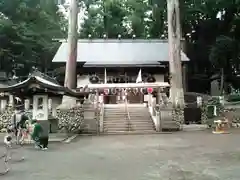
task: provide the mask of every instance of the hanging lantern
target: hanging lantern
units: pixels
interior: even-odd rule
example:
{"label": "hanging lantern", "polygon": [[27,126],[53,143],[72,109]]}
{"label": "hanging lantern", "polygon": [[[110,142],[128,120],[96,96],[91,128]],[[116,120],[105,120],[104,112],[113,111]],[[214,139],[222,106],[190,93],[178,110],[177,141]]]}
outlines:
{"label": "hanging lantern", "polygon": [[90,77],[89,80],[90,82],[94,84],[99,83],[100,80],[98,76],[94,75]]}
{"label": "hanging lantern", "polygon": [[148,84],[149,83],[153,83],[156,82],[155,76],[154,78],[151,74],[147,79]]}
{"label": "hanging lantern", "polygon": [[149,75],[145,73],[145,74],[142,75],[142,78],[143,82],[146,82],[148,77],[149,77]]}
{"label": "hanging lantern", "polygon": [[120,84],[121,83],[125,83],[125,77],[121,76],[119,79]]}
{"label": "hanging lantern", "polygon": [[109,89],[104,89],[104,95],[108,95],[109,93]]}
{"label": "hanging lantern", "polygon": [[117,83],[117,78],[115,76],[113,79],[113,83]]}
{"label": "hanging lantern", "polygon": [[137,95],[138,89],[136,88],[133,89],[133,94],[136,95]]}
{"label": "hanging lantern", "polygon": [[150,94],[154,93],[153,92],[153,88],[147,88],[147,92]]}
{"label": "hanging lantern", "polygon": [[125,82],[128,83],[129,83],[129,77],[125,77]]}
{"label": "hanging lantern", "polygon": [[104,91],[104,89],[98,89],[98,93],[101,95],[105,94]]}
{"label": "hanging lantern", "polygon": [[141,90],[142,94],[147,95],[148,94],[147,89],[148,88],[142,88]]}
{"label": "hanging lantern", "polygon": [[107,83],[113,83],[113,80],[111,76],[107,81]]}

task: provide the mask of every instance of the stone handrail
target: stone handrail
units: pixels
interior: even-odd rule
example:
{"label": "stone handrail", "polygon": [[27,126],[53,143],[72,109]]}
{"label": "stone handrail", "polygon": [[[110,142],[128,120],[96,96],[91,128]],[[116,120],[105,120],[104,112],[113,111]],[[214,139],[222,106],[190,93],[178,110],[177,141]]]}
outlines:
{"label": "stone handrail", "polygon": [[129,112],[127,99],[125,99],[125,108],[127,116],[128,128],[129,131],[131,131],[131,127],[130,116]]}
{"label": "stone handrail", "polygon": [[104,102],[100,103],[100,115],[99,122],[100,120],[99,124],[100,128],[99,126],[100,130],[100,133],[104,132],[103,131],[103,127],[104,115],[104,103],[102,103]]}
{"label": "stone handrail", "polygon": [[128,119],[129,120],[130,120],[130,116],[128,106],[127,100],[125,98],[125,105],[127,113]]}
{"label": "stone handrail", "polygon": [[156,109],[156,104],[154,102],[154,98],[153,100],[152,95],[149,95],[148,104],[148,106],[149,112],[152,118],[155,128],[157,132],[161,131],[161,122],[160,115],[160,111]]}

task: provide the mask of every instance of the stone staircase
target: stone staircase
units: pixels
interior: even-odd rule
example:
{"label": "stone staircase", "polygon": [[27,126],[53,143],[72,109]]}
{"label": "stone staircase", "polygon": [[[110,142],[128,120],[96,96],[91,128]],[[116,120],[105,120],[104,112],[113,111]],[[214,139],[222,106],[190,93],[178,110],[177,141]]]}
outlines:
{"label": "stone staircase", "polygon": [[138,105],[128,104],[128,108],[130,119],[129,121],[128,116],[128,114],[126,109],[125,104],[112,104],[110,105],[106,105],[104,110],[103,131],[105,133],[144,133],[148,132],[151,133],[155,132],[154,125],[150,115],[147,108],[145,107],[141,104]]}

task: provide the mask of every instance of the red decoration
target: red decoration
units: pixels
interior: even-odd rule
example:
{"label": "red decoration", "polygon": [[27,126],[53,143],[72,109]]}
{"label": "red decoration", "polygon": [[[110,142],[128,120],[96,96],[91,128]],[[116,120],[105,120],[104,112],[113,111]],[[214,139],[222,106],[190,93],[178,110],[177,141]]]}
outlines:
{"label": "red decoration", "polygon": [[104,89],[104,94],[107,95],[109,94],[109,89]]}
{"label": "red decoration", "polygon": [[147,88],[147,92],[150,94],[152,94],[153,90],[153,88]]}

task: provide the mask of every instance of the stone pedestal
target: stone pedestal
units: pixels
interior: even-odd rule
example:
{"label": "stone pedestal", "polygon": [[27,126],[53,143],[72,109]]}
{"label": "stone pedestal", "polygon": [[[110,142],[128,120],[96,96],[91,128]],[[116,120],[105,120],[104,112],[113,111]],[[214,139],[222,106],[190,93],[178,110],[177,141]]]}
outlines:
{"label": "stone pedestal", "polygon": [[24,108],[25,110],[29,110],[30,108],[30,100],[29,99],[25,99],[24,102]]}
{"label": "stone pedestal", "polygon": [[14,107],[14,96],[13,95],[9,95],[9,105],[10,107]]}
{"label": "stone pedestal", "polygon": [[48,101],[48,95],[34,95],[33,98],[33,119],[37,119],[43,128],[43,134],[47,136],[50,130],[50,125],[48,119],[49,112]]}
{"label": "stone pedestal", "polygon": [[39,120],[48,120],[48,95],[34,95],[33,98],[33,118]]}
{"label": "stone pedestal", "polygon": [[5,99],[1,99],[1,112],[3,112],[6,108],[7,104],[7,100]]}

